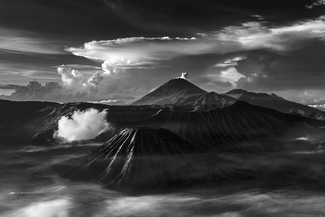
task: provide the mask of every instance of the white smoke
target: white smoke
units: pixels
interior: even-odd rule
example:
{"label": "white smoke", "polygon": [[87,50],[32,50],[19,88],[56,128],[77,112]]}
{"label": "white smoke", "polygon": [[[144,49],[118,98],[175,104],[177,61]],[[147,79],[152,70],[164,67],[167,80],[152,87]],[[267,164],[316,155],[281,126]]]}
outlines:
{"label": "white smoke", "polygon": [[106,121],[107,111],[106,109],[101,112],[97,110],[92,108],[84,111],[75,111],[70,118],[66,116],[61,117],[58,122],[58,130],[55,132],[54,137],[62,138],[69,142],[81,140],[88,140],[94,138],[103,132],[113,127]]}
{"label": "white smoke", "polygon": [[189,75],[187,72],[182,72],[181,76],[177,78],[188,79]]}

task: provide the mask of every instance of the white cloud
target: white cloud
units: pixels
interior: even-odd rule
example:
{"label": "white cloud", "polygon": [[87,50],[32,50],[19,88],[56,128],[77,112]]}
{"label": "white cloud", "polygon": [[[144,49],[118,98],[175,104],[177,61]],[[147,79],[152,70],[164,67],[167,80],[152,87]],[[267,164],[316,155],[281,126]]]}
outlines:
{"label": "white cloud", "polygon": [[101,112],[95,109],[91,108],[91,109],[84,111],[76,111],[72,114],[70,118],[66,116],[61,117],[58,122],[58,129],[55,133],[53,137],[62,138],[69,142],[81,140],[86,140],[93,139],[104,131],[112,129],[112,127],[106,120],[107,113],[106,109]]}
{"label": "white cloud", "polygon": [[311,9],[315,8],[313,7],[324,6],[325,4],[325,0],[314,0],[313,4],[309,5],[306,5],[306,8]]}
{"label": "white cloud", "polygon": [[[213,53],[218,54],[223,54],[237,51],[263,49],[268,49],[279,53],[288,52],[300,48],[306,44],[305,41],[316,39],[325,40],[325,17],[320,17],[317,19],[304,21],[287,26],[270,28],[264,25],[264,22],[250,22],[244,23],[240,26],[229,26],[212,34],[210,33],[198,33],[196,38],[171,38],[167,36],[150,38],[142,37],[121,38],[112,40],[91,41],[86,43],[80,47],[72,47],[65,49],[75,55],[98,60],[105,62],[105,67],[120,68],[130,68],[155,67],[159,62],[181,56],[186,55],[196,55]],[[226,65],[218,65],[221,67]]]}
{"label": "white cloud", "polygon": [[230,59],[229,59],[221,63],[217,63],[214,67],[222,68],[226,67],[235,66],[237,65],[237,61],[244,59],[244,57],[238,57]]}
{"label": "white cloud", "polygon": [[57,70],[61,77],[63,84],[64,85],[70,88],[78,88],[85,83],[85,79],[86,79],[83,74],[78,71],[78,70],[63,66],[60,66]]}
{"label": "white cloud", "polygon": [[74,90],[80,92],[87,92],[92,88],[99,89],[103,82],[109,83],[108,79],[109,80],[118,79],[122,76],[117,76],[117,69],[115,69],[111,67],[106,67],[105,61],[102,66],[103,67],[101,71],[94,72],[91,76],[87,78],[84,74],[79,71],[80,70],[73,69],[68,66],[63,65],[58,67],[57,71],[61,75],[62,83],[65,88],[69,90]]}
{"label": "white cloud", "polygon": [[312,104],[308,106],[321,110],[324,110],[325,112],[325,104]]}
{"label": "white cloud", "polygon": [[268,49],[279,52],[289,52],[300,48],[304,46],[306,41],[316,39],[325,40],[325,21],[324,17],[320,17],[314,20],[309,20],[295,24],[290,26],[286,26],[274,28],[267,28],[261,25],[251,25],[245,30],[235,28],[231,34],[232,35],[236,34],[238,38],[235,39],[242,45],[244,49],[250,50],[259,49]]}
{"label": "white cloud", "polygon": [[106,66],[117,68],[130,68],[149,67],[160,61],[167,60],[184,55],[192,55],[210,53],[225,53],[231,50],[235,51],[239,48],[232,44],[234,43],[229,43],[206,38],[202,39],[194,38],[180,38],[160,37],[154,38],[137,37],[133,38],[126,38],[102,41],[93,41],[85,43],[83,47],[75,48],[67,48],[66,50],[78,56],[82,56],[87,58],[105,61]]}
{"label": "white cloud", "polygon": [[69,215],[69,211],[73,206],[73,205],[69,199],[70,198],[64,198],[60,199],[57,199],[53,200],[36,202],[32,203],[26,207],[20,209],[14,212],[9,213],[1,216],[6,217],[57,217],[68,217]]}
{"label": "white cloud", "polygon": [[251,17],[257,18],[259,20],[264,20],[264,17],[260,15],[252,15]]}
{"label": "white cloud", "polygon": [[223,82],[228,82],[235,86],[236,86],[236,82],[241,78],[245,77],[244,75],[238,72],[236,68],[232,67],[225,70],[220,72],[221,73],[213,73],[206,76],[214,81]]}

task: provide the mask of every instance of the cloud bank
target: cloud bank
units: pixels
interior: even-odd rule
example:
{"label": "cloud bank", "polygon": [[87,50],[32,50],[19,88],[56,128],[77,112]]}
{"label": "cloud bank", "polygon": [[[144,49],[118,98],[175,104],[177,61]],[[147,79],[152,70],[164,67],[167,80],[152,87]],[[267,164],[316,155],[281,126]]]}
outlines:
{"label": "cloud bank", "polygon": [[54,137],[63,139],[69,142],[83,140],[87,140],[92,139],[104,132],[112,128],[112,127],[106,120],[107,112],[108,111],[104,110],[100,112],[97,110],[92,108],[85,111],[76,111],[70,116],[72,117],[63,116],[59,119],[58,124],[58,130],[55,132]]}
{"label": "cloud bank", "polygon": [[106,101],[106,103],[111,103],[116,104],[116,99],[121,104],[128,104],[131,99],[135,96],[139,96],[144,94],[148,91],[146,87],[141,87],[141,81],[136,82],[136,80],[131,78],[137,76],[136,73],[133,77],[133,72],[126,70],[107,66],[103,63],[102,68],[94,67],[91,69],[85,69],[79,66],[75,66],[78,68],[72,68],[74,65],[64,65],[58,66],[57,71],[61,78],[61,82],[48,82],[43,85],[36,81],[31,81],[25,86],[17,86],[16,91],[8,98],[15,100],[40,100],[64,102],[75,101]]}
{"label": "cloud bank", "polygon": [[270,28],[263,22],[250,22],[244,23],[240,26],[229,26],[218,31],[207,33],[198,33],[196,37],[188,38],[172,37],[156,37],[152,38],[144,37],[121,38],[112,40],[93,41],[85,43],[82,47],[70,47],[65,50],[75,55],[97,60],[105,61],[107,65],[114,67],[144,67],[162,61],[172,59],[184,55],[194,55],[214,53],[217,54],[223,54],[238,51],[264,49],[279,53],[284,53],[293,51],[306,46],[306,41],[311,40],[318,40],[325,41],[325,16],[319,18],[296,23],[290,26],[286,26]]}

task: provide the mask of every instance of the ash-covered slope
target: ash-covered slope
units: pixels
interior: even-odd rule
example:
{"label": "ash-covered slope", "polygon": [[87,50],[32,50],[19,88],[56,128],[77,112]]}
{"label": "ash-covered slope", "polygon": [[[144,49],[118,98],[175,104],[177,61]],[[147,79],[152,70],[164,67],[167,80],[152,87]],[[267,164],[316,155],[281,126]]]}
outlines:
{"label": "ash-covered slope", "polygon": [[164,187],[193,184],[194,183],[210,181],[214,180],[214,175],[222,176],[223,172],[216,168],[219,162],[216,157],[210,157],[209,154],[203,154],[195,147],[170,131],[165,129],[153,128],[129,128],[121,131],[89,156],[81,159],[68,161],[60,164],[56,168],[61,176],[72,180],[96,182],[101,183],[109,187],[122,187],[141,188]]}
{"label": "ash-covered slope", "polygon": [[6,145],[17,142],[20,143],[40,132],[52,127],[56,126],[56,118],[61,111],[56,110],[60,108],[60,104],[56,103],[48,102],[35,102],[19,101],[21,102],[5,100],[0,100],[0,144],[2,148]]}
{"label": "ash-covered slope", "polygon": [[223,95],[218,94],[214,92],[203,93],[205,94],[194,95],[189,97],[179,102],[178,105],[184,105],[188,106],[197,107],[200,109],[207,110],[217,108],[222,108],[231,105],[235,102],[237,101],[237,100],[231,97]]}
{"label": "ash-covered slope", "polygon": [[298,128],[303,129],[306,124],[318,127],[325,125],[325,123],[318,121],[306,118],[283,113],[274,110],[252,105],[242,101],[236,101],[233,105],[223,108],[200,112],[185,112],[180,108],[176,108],[172,110],[163,109],[158,113],[143,121],[142,124],[148,126],[162,127],[168,129],[184,138],[196,144],[202,149],[217,149],[221,151],[236,151],[245,152],[275,150],[281,148],[279,139],[287,133],[293,133]]}
{"label": "ash-covered slope", "polygon": [[317,113],[321,112],[320,111],[314,108],[305,105],[290,101],[286,100],[285,99],[274,94],[259,93],[249,92],[245,90],[239,89],[234,89],[224,94],[224,95],[235,98],[235,99],[239,100],[244,101],[253,105],[262,106],[262,107],[274,109],[281,112],[288,113],[294,111],[296,112],[294,113],[300,114],[303,116],[309,117],[313,117],[320,120],[325,119],[325,112],[324,115],[313,116],[313,114]]}
{"label": "ash-covered slope", "polygon": [[186,80],[187,79],[178,78],[176,79],[172,79],[167,82],[150,93],[141,98],[133,103],[132,105],[174,105],[178,104],[181,100],[190,96],[207,93],[207,92]]}

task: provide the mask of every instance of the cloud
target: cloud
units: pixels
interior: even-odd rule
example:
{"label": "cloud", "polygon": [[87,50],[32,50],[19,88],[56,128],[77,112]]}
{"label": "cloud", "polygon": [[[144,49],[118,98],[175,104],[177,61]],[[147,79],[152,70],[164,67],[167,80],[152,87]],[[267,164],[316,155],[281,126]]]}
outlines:
{"label": "cloud", "polygon": [[120,38],[112,40],[106,40],[86,42],[83,46],[66,48],[66,51],[70,52],[75,55],[104,62],[105,67],[120,68],[134,68],[157,67],[161,63],[181,56],[192,55],[219,54],[223,54],[242,51],[249,51],[261,49],[265,49],[280,54],[291,52],[309,45],[307,42],[315,40],[325,41],[325,17],[323,16],[316,19],[312,19],[299,22],[286,26],[270,28],[263,22],[246,22],[239,26],[229,26],[218,31],[196,34],[196,37],[188,38],[182,38],[178,37],[172,38],[167,36],[163,37],[142,37]]}
{"label": "cloud", "polygon": [[306,5],[307,10],[308,9],[312,9],[316,7],[323,6],[325,6],[325,0],[314,0],[312,4],[310,5]]}
{"label": "cloud", "polygon": [[15,92],[11,95],[10,96],[11,99],[18,100],[49,100],[55,97],[60,93],[62,92],[62,88],[60,84],[57,82],[48,82],[43,85],[40,83],[36,81],[29,81],[26,86],[20,86],[16,88]]}
{"label": "cloud", "polygon": [[71,88],[78,88],[84,84],[85,82],[85,78],[83,74],[82,74],[77,70],[66,67],[62,66],[64,67],[59,67],[57,70],[61,77],[63,84],[63,85],[67,86]]}
{"label": "cloud", "polygon": [[203,1],[199,3],[196,1],[187,1],[185,4],[183,1],[167,0],[159,2],[153,2],[149,0],[141,0],[136,2],[125,0],[104,0],[109,9],[111,14],[113,14],[131,26],[141,29],[148,30],[152,32],[162,32],[164,36],[167,33],[171,35],[191,35],[198,32],[210,32],[230,25],[234,25],[243,22],[249,22],[253,20],[264,20],[278,26],[284,23],[292,23],[299,20],[318,16],[323,11],[311,11],[305,7],[319,0],[291,0],[283,1],[279,0],[267,1],[245,1],[239,0],[223,1]]}
{"label": "cloud", "polygon": [[228,59],[222,63],[217,64],[208,71],[206,76],[210,81],[214,83],[216,82],[228,84],[230,83],[232,88],[241,88],[249,90],[257,90],[261,88],[265,88],[266,89],[270,87],[270,85],[265,86],[265,84],[271,82],[274,75],[271,65],[275,60],[275,59],[272,55],[261,57],[254,55],[249,54],[245,57],[237,57]]}
{"label": "cloud", "polygon": [[11,84],[0,84],[0,89],[16,89],[22,87],[21,85]]}
{"label": "cloud", "polygon": [[75,111],[70,117],[66,116],[62,116],[58,121],[58,129],[53,136],[57,138],[62,138],[69,142],[81,140],[87,140],[92,139],[104,132],[113,128],[106,120],[107,112],[108,111],[104,110],[100,112],[97,110],[92,108],[84,111]]}
{"label": "cloud", "polygon": [[196,55],[210,53],[224,53],[238,49],[239,48],[234,49],[233,43],[217,42],[215,39],[211,40],[207,38],[206,39],[188,38],[183,38],[175,37],[177,38],[163,37],[150,38],[140,37],[135,37],[133,38],[124,38],[112,40],[100,41],[93,41],[85,43],[83,47],[75,48],[67,48],[66,50],[78,56],[81,56],[92,59],[105,61],[104,63],[106,67],[109,66],[115,68],[128,68],[151,67],[158,64],[161,61],[168,60],[185,55]]}
{"label": "cloud", "polygon": [[250,50],[265,49],[270,50],[274,52],[280,53],[284,53],[291,52],[309,45],[307,42],[313,40],[318,40],[325,41],[325,34],[324,36],[325,28],[325,17],[322,16],[318,18],[295,23],[291,25],[273,28],[269,28],[262,23],[264,22],[253,22],[243,23],[242,26],[230,26],[216,33],[217,38],[227,41],[234,41],[239,43],[241,48],[245,50]]}
{"label": "cloud", "polygon": [[[61,82],[48,82],[43,85],[36,81],[31,81],[25,86],[18,87],[14,93],[9,98],[13,100],[40,100],[66,102],[75,101],[102,101],[102,100],[116,104],[126,104],[127,102],[135,97],[141,96],[147,93],[149,87],[152,88],[152,82],[148,82],[144,86],[143,81],[147,80],[143,76],[141,80],[137,79],[142,72],[109,67],[104,64],[102,70],[88,71],[88,67],[85,69],[87,74],[85,74],[83,68],[79,66],[80,70],[71,68],[70,65],[62,65],[57,68],[57,73],[61,75]],[[148,81],[152,78],[148,76]]]}
{"label": "cloud", "polygon": [[5,217],[10,217],[8,216],[15,217],[68,217],[69,215],[69,210],[74,206],[68,198],[63,198],[61,199],[57,199],[46,201],[39,202],[35,202],[30,204],[26,207],[20,209],[15,212],[9,214],[4,216]]}
{"label": "cloud", "polygon": [[310,104],[309,106],[317,109],[325,111],[325,103],[323,104]]}
{"label": "cloud", "polygon": [[236,58],[229,59],[221,63],[214,64],[216,65],[214,67],[222,68],[226,67],[235,66],[237,65],[237,61],[241,60],[244,58],[242,57],[234,57]]}
{"label": "cloud", "polygon": [[2,27],[0,27],[0,49],[8,50],[27,53],[51,54],[60,54],[67,53],[63,50],[61,50],[50,44],[48,41],[41,39],[29,32],[25,31],[11,29],[7,29]]}
{"label": "cloud", "polygon": [[237,87],[237,81],[242,78],[245,77],[243,74],[239,73],[235,67],[231,67],[227,69],[222,71],[219,73],[208,74],[207,77],[211,79],[213,81],[215,81],[227,83],[229,82],[230,83],[235,87]]}

